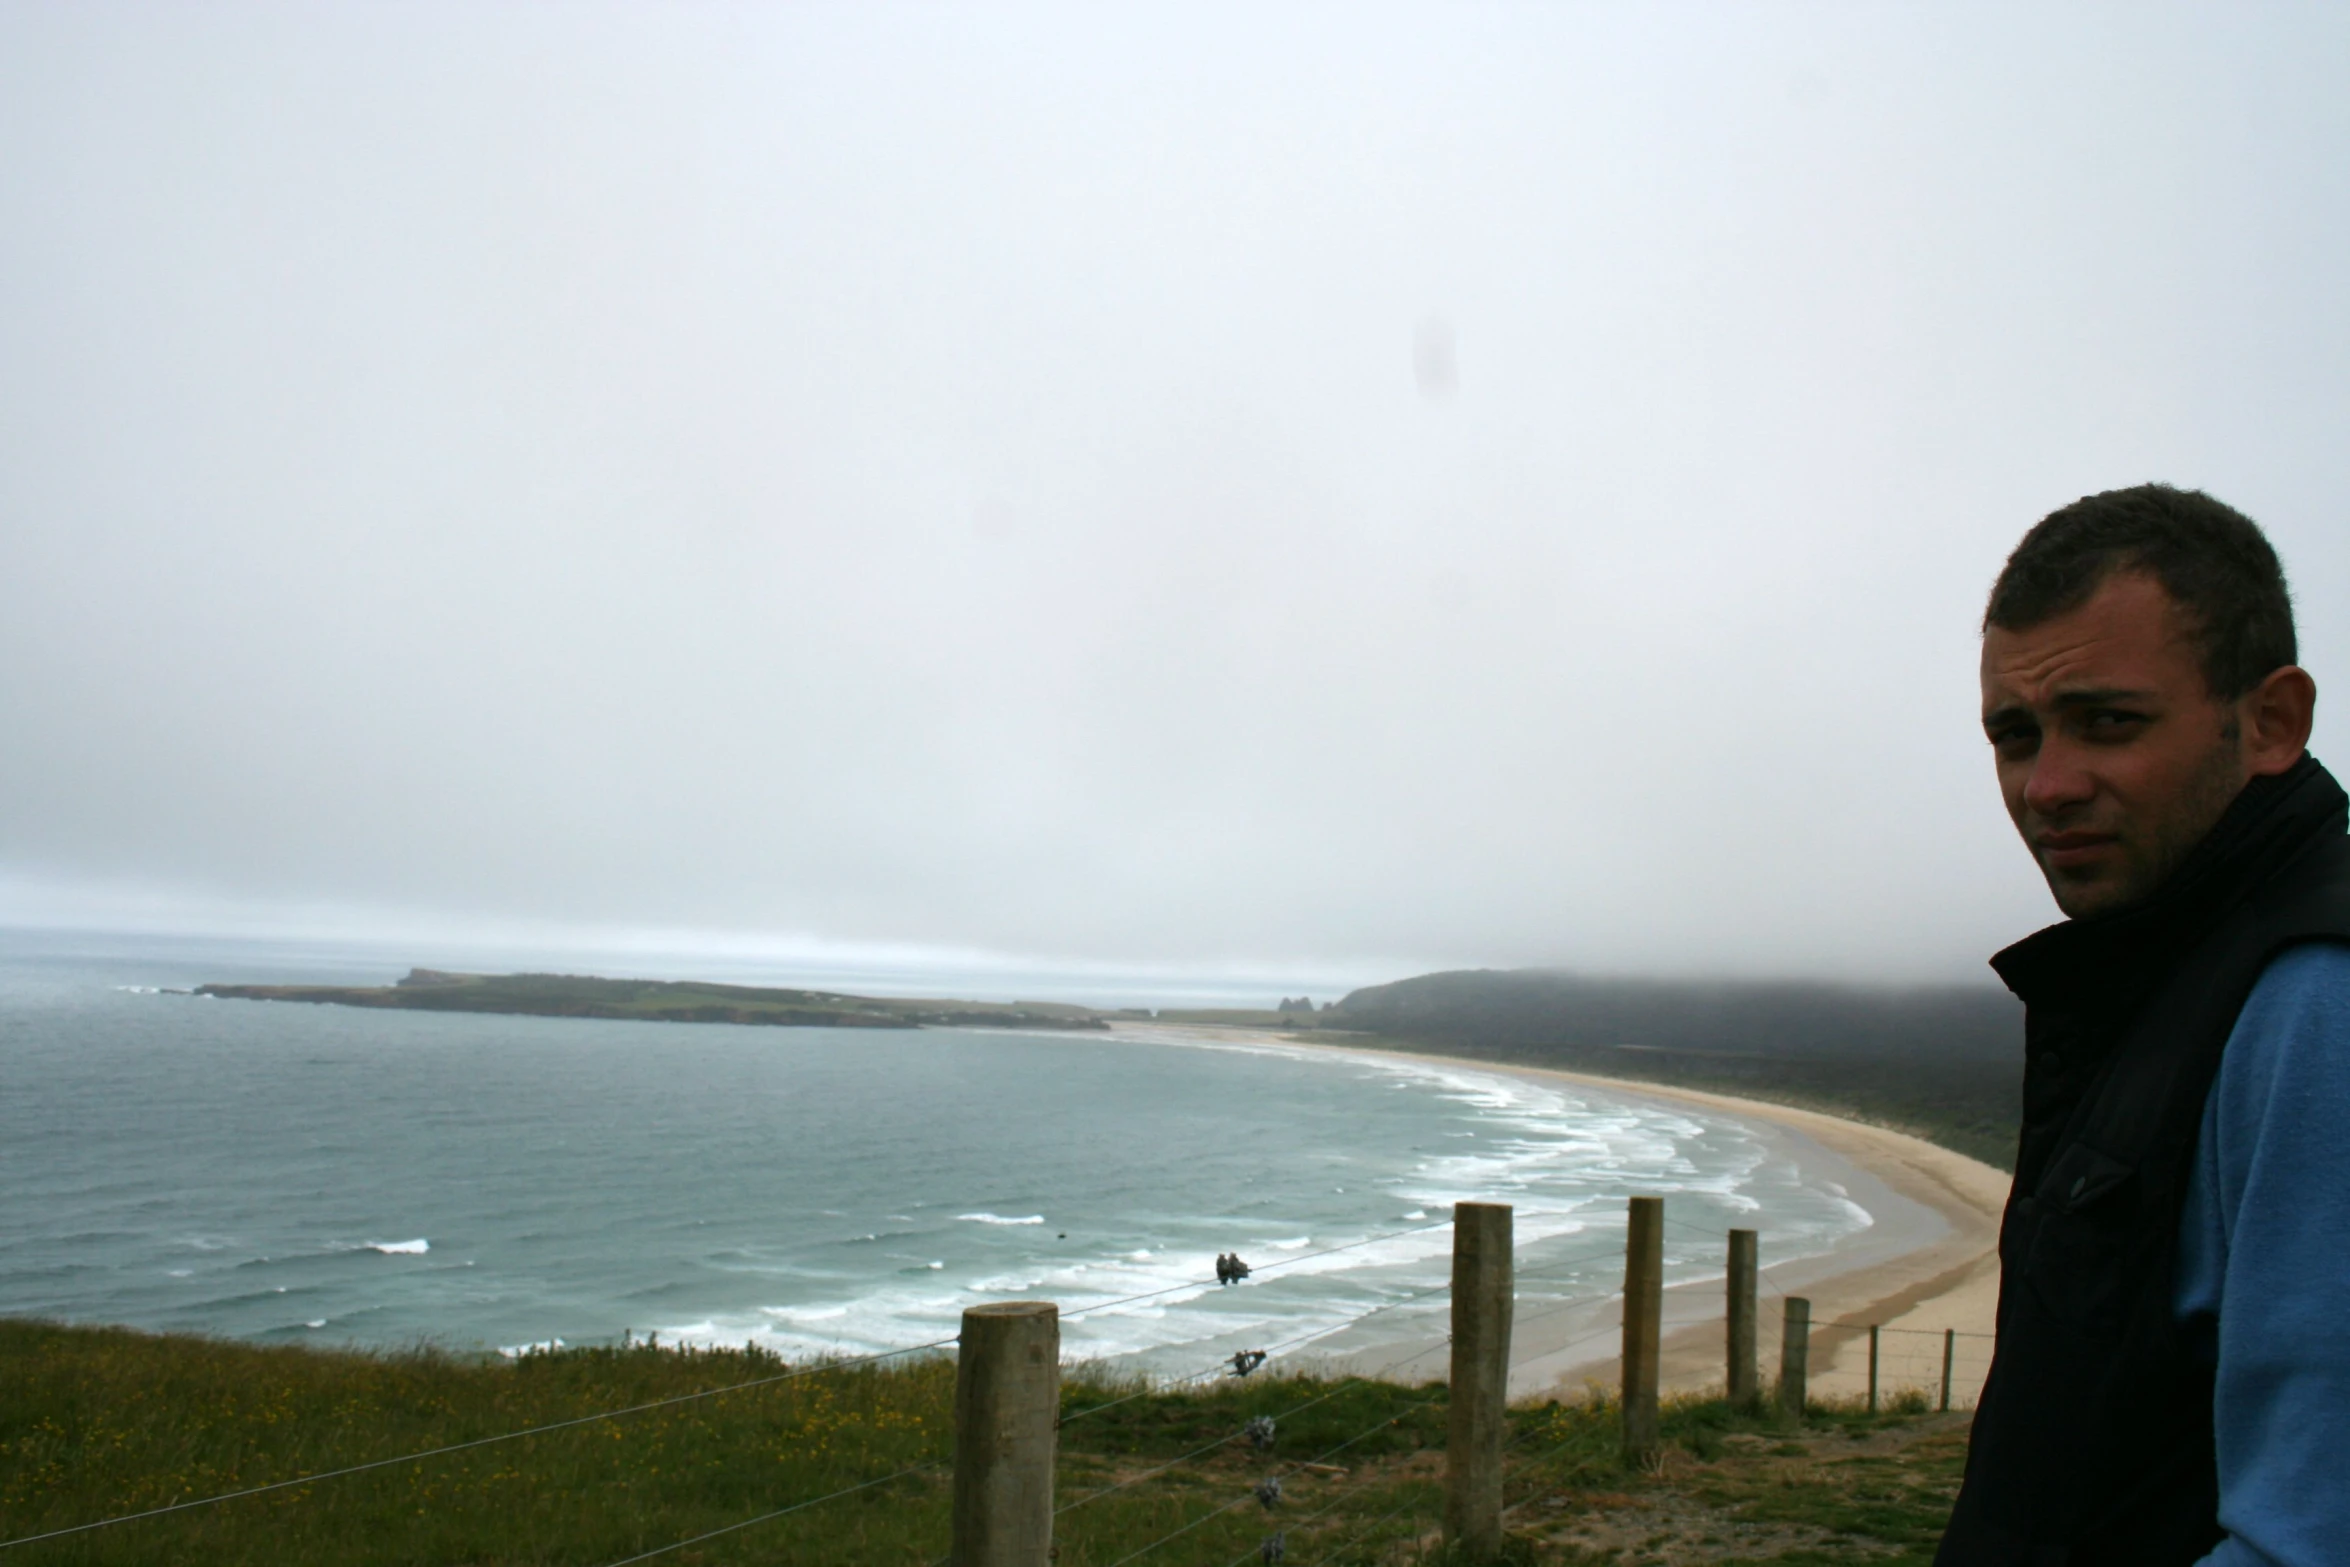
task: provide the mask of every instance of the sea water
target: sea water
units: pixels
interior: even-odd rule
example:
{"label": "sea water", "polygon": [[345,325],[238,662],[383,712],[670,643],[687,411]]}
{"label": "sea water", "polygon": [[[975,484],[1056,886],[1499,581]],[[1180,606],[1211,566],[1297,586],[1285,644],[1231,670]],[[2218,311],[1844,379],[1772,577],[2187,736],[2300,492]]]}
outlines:
{"label": "sea water", "polygon": [[[797,1029],[386,1011],[172,995],[202,981],[386,983],[400,966],[290,948],[29,937],[0,940],[0,1313],[277,1341],[504,1349],[658,1335],[662,1342],[760,1343],[792,1356],[865,1353],[950,1338],[966,1305],[1021,1297],[1060,1302],[1067,1351],[1175,1373],[1250,1346],[1305,1347],[1367,1314],[1440,1311],[1456,1200],[1514,1204],[1521,1314],[1606,1291],[1621,1277],[1624,1197],[1668,1197],[1668,1278],[1718,1271],[1723,1229],[1756,1227],[1771,1258],[1824,1254],[1873,1223],[1833,1164],[1795,1156],[1785,1134],[1724,1114],[1463,1065],[1166,1028],[1089,1033]],[[1215,1282],[1216,1254],[1237,1252],[1254,1270],[1237,1288]]]}

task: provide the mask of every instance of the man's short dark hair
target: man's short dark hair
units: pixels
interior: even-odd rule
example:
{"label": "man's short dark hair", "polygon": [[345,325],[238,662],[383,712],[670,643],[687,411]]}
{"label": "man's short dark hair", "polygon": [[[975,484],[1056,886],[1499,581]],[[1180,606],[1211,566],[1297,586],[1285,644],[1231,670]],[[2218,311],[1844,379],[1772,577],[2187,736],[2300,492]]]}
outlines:
{"label": "man's short dark hair", "polygon": [[2149,572],[2188,616],[2200,646],[2206,682],[2213,696],[2224,701],[2244,695],[2277,668],[2298,662],[2290,594],[2279,559],[2256,523],[2204,492],[2148,484],[2087,496],[2051,513],[2029,531],[2011,553],[1990,593],[1982,629],[2026,630],[2082,605],[2117,571]]}

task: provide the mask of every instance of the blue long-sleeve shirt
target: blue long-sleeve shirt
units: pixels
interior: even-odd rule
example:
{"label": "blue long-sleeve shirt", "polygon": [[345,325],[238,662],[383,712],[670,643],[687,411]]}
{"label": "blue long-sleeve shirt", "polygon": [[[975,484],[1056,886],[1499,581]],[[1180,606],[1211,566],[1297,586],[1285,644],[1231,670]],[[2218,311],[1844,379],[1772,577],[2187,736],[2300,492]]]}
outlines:
{"label": "blue long-sleeve shirt", "polygon": [[2292,948],[2269,964],[2239,1016],[2208,1099],[2183,1214],[2176,1302],[2178,1313],[2216,1365],[2215,1416],[2221,1524],[2229,1536],[2204,1560],[2207,1567],[2304,1567],[2350,1563],[2350,945],[2314,943]]}

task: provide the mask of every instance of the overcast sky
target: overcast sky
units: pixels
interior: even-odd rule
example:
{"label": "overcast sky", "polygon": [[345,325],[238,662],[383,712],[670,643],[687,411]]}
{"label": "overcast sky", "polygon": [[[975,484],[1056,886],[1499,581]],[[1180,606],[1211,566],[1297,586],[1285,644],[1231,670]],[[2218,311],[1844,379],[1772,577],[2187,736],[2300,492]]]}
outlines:
{"label": "overcast sky", "polygon": [[1999,807],[1975,711],[1976,616],[2003,553],[2037,516],[2085,492],[2156,478],[2211,489],[2266,525],[2288,563],[2322,699],[2316,751],[2339,758],[2350,669],[2350,8],[2221,6],[1332,8],[40,5],[0,14],[0,919],[309,916],[751,933],[1163,965],[1300,962],[1369,973],[1455,963],[1894,979],[1975,977],[1986,952],[2056,917]]}

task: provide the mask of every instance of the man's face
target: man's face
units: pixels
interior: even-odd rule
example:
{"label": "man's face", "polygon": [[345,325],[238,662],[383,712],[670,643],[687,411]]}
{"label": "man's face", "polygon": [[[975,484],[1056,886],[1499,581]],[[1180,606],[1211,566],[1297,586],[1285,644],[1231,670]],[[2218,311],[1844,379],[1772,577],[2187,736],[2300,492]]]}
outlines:
{"label": "man's face", "polygon": [[2081,607],[2026,630],[1989,629],[1982,648],[1983,717],[2008,810],[2064,914],[2078,918],[2114,913],[2147,899],[2209,831],[2250,777],[2237,707],[2210,694],[2186,619],[2153,576],[2135,571],[2114,574]]}

